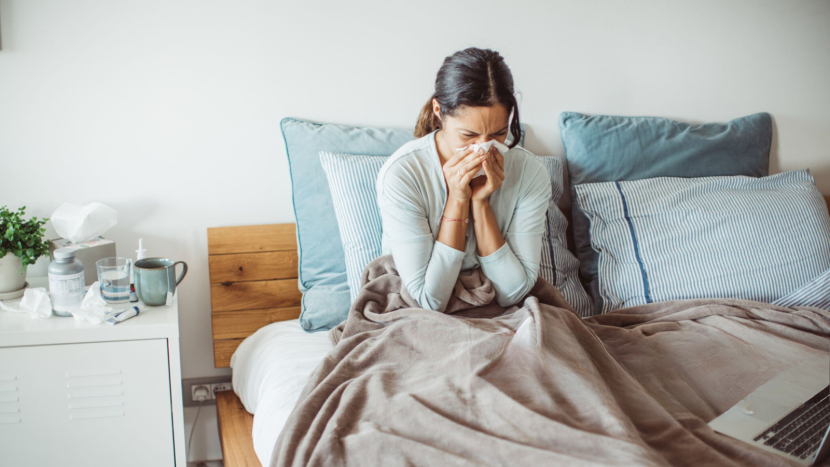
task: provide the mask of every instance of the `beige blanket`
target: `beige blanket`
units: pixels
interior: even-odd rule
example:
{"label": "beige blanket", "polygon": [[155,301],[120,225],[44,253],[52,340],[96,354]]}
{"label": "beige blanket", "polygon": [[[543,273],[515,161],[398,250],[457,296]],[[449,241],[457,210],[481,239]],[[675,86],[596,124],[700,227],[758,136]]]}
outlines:
{"label": "beige blanket", "polygon": [[330,333],[336,346],[317,368],[276,444],[272,466],[406,466],[693,465],[790,465],[784,459],[714,432],[705,424],[786,367],[810,359],[828,359],[830,313],[815,309],[796,310],[740,300],[702,300],[659,303],[627,309],[583,321],[574,313],[556,288],[540,279],[522,305],[504,309],[493,302],[493,285],[477,271],[458,280],[447,314],[421,309],[403,288],[390,255],[370,263],[363,275],[363,288],[346,321]]}

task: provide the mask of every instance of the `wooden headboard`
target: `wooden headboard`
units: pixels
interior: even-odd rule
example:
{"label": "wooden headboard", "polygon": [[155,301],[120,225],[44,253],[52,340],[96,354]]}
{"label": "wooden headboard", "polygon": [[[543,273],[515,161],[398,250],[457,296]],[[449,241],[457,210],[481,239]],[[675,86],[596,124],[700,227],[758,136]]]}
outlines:
{"label": "wooden headboard", "polygon": [[[215,368],[229,367],[231,356],[243,339],[262,327],[273,322],[295,319],[299,316],[301,295],[297,286],[298,261],[295,223],[230,227],[208,228],[208,243],[213,342]],[[830,212],[830,195],[824,198]]]}
{"label": "wooden headboard", "polygon": [[211,228],[207,230],[214,361],[215,368],[229,367],[231,356],[243,339],[262,327],[273,322],[295,319],[299,317],[301,294],[297,286],[298,262],[295,223]]}

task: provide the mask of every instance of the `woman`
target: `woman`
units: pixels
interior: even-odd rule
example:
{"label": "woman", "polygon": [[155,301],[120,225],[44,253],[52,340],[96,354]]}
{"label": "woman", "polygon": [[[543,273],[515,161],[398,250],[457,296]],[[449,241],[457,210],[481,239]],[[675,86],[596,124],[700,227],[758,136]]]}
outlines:
{"label": "woman", "polygon": [[[383,229],[383,254],[392,254],[398,271],[408,292],[425,309],[445,311],[460,272],[478,267],[493,284],[497,302],[503,306],[517,304],[530,291],[539,273],[545,213],[552,192],[549,175],[542,163],[529,152],[516,146],[520,138],[519,114],[510,70],[498,52],[469,47],[446,58],[437,75],[434,94],[423,108],[415,130],[416,139],[397,150],[380,170],[377,182],[378,199]],[[486,153],[467,147],[493,140],[504,144],[509,133],[512,138],[505,155],[493,147]],[[486,175],[474,177],[482,167]]]}

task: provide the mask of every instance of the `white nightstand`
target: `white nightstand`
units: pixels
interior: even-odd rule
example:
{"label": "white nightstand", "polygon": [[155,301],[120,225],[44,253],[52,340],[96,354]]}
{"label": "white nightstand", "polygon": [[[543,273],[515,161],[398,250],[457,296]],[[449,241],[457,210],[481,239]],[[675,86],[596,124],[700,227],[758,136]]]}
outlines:
{"label": "white nightstand", "polygon": [[182,398],[177,298],[172,306],[150,307],[139,303],[140,315],[117,325],[95,325],[64,317],[32,320],[28,314],[0,311],[0,466],[26,466],[187,466]]}

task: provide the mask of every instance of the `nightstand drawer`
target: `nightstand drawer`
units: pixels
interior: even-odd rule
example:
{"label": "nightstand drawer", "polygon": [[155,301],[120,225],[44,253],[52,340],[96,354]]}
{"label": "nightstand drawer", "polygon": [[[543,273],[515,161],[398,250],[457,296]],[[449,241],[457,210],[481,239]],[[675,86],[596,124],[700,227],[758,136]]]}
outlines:
{"label": "nightstand drawer", "polygon": [[30,465],[173,466],[174,462],[167,339],[143,340],[0,348],[0,466]]}

